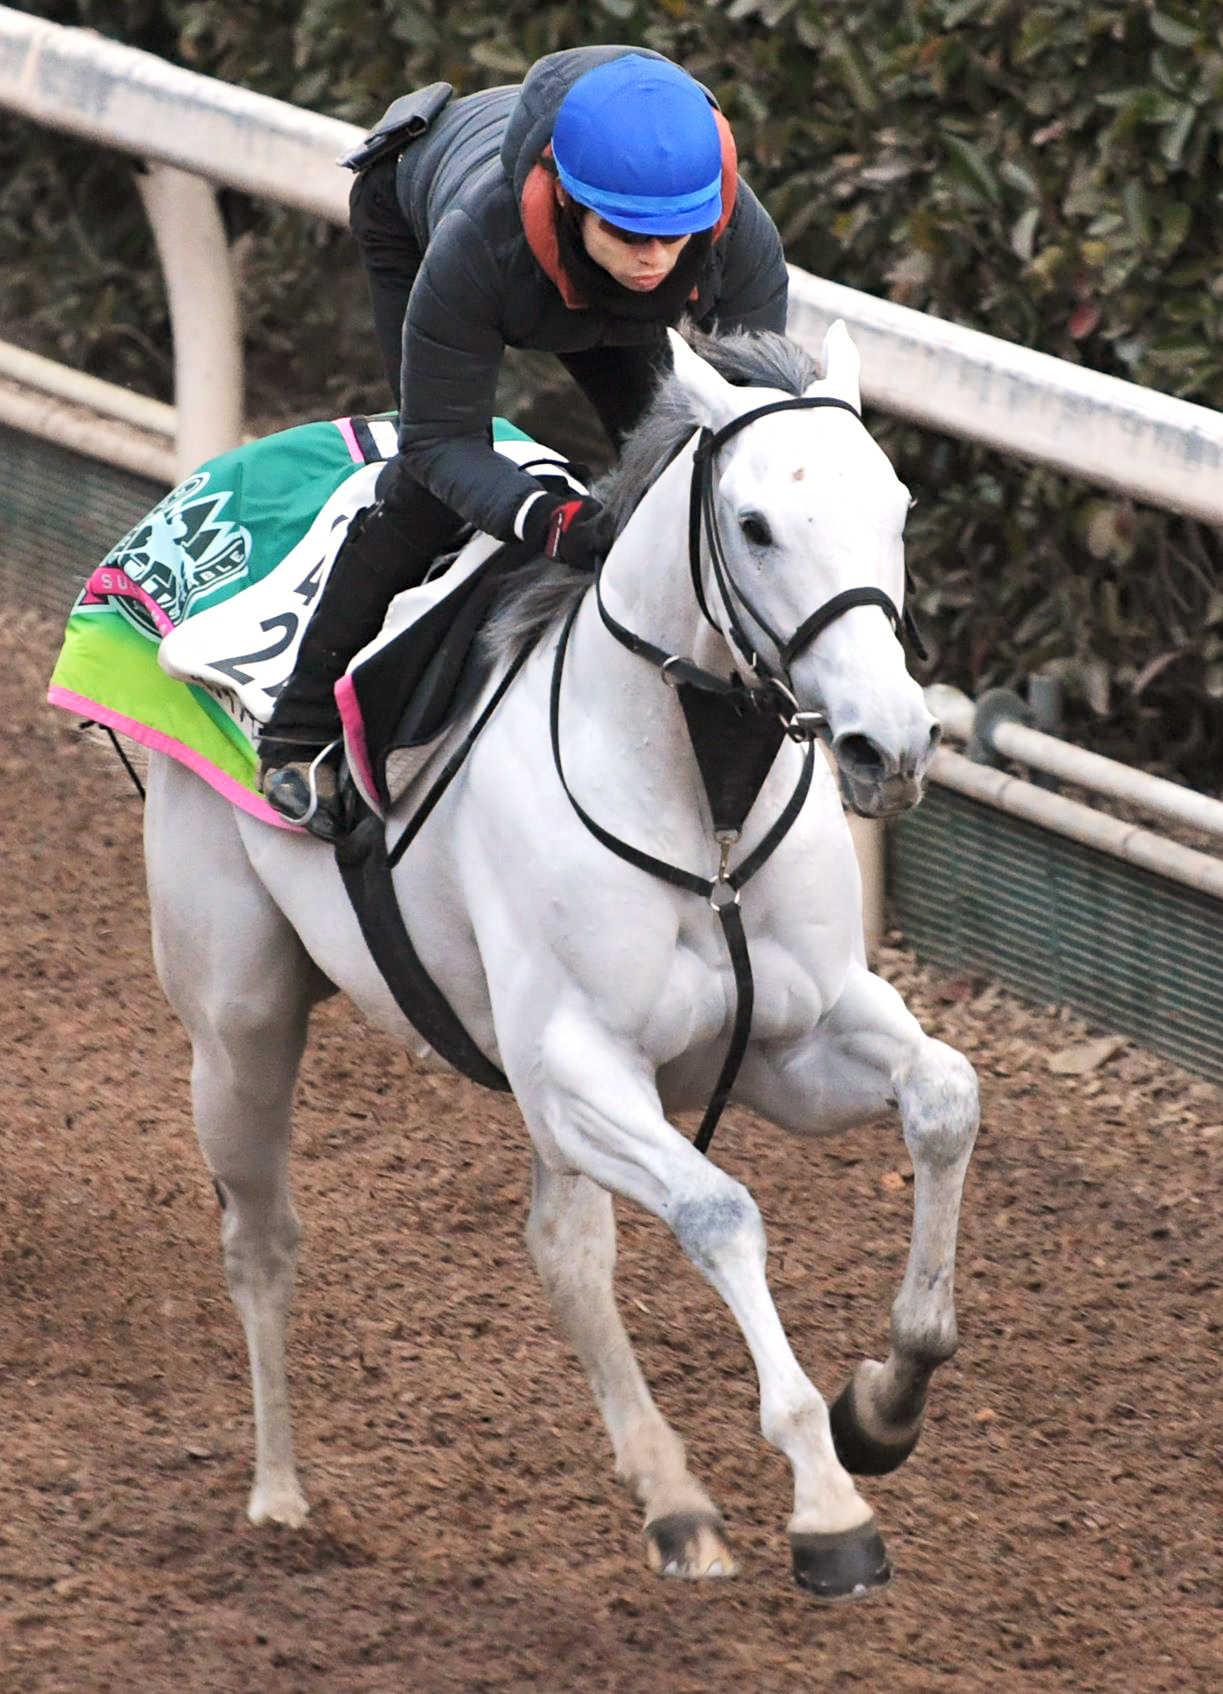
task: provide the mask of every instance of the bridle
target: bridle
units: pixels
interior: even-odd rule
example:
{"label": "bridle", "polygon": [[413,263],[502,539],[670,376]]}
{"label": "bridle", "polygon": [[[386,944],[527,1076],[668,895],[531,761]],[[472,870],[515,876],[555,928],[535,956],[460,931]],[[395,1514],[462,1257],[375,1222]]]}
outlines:
{"label": "bridle", "polygon": [[[842,408],[861,421],[861,413],[848,402],[831,396],[803,396],[769,403],[739,416],[716,432],[702,426],[693,456],[689,505],[688,554],[694,594],[705,621],[728,639],[757,686],[742,691],[758,696],[752,703],[758,709],[776,709],[790,738],[809,741],[827,725],[822,712],[801,710],[791,684],[790,671],[795,659],[819,634],[851,608],[872,605],[882,608],[899,637],[906,638],[916,655],[923,660],[928,656],[908,606],[902,614],[884,589],[869,584],[840,591],[809,615],[787,640],[776,631],[729,569],[717,515],[714,464],[721,448],[748,425],[764,417],[791,409]],[[686,657],[666,652],[620,623],[605,606],[598,572],[595,588],[600,614],[610,633],[631,651],[655,664],[668,684],[688,683],[714,693],[733,692],[744,685],[705,670]],[[727,614],[726,630],[711,616],[701,571],[703,537],[707,541],[711,571]],[[775,664],[763,659],[743,624],[740,607],[771,643],[778,658]]]}

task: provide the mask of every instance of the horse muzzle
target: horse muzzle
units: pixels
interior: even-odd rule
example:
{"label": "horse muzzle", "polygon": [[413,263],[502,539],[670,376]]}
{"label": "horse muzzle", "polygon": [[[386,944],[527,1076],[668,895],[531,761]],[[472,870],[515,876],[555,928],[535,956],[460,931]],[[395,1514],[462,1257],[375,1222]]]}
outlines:
{"label": "horse muzzle", "polygon": [[892,751],[864,733],[856,732],[835,737],[832,747],[843,801],[848,808],[863,818],[886,819],[907,812],[923,798],[928,763],[941,736],[941,728],[935,723],[920,748],[908,747]]}

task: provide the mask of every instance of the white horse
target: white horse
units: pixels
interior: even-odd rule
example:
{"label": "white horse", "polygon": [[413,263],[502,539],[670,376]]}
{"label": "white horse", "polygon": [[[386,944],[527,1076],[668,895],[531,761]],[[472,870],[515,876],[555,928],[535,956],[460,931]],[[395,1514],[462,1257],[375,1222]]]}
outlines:
{"label": "white horse", "polygon": [[[695,1148],[669,1117],[705,1105],[722,1062],[736,1006],[732,969],[710,904],[615,857],[581,823],[558,779],[549,740],[549,693],[560,618],[554,616],[463,769],[395,872],[396,893],[421,959],[483,1053],[507,1075],[533,1141],[533,1194],[526,1239],[558,1323],[586,1370],[623,1479],[643,1504],[647,1557],[656,1572],[699,1579],[735,1570],[718,1512],[648,1390],[615,1305],[613,1193],[629,1197],[663,1220],[738,1321],[759,1376],[761,1431],[792,1463],[795,1502],[788,1526],[797,1580],[826,1600],[850,1597],[888,1580],[888,1565],[871,1510],[849,1474],[889,1471],[917,1442],[931,1370],[954,1352],[953,1265],[961,1190],[978,1120],[975,1073],[959,1053],[925,1035],[894,990],[865,966],[858,873],[836,780],[821,757],[797,823],[741,896],[756,985],[751,1038],[732,1098],[800,1135],[836,1131],[896,1107],[914,1168],[914,1232],[884,1362],[863,1361],[831,1413],[790,1348],[767,1285],[765,1232],[752,1194]],[[336,987],[419,1056],[430,1051],[399,1011],[362,940],[329,846],[246,817],[179,764],[156,754],[150,761],[145,837],[157,972],[193,1043],[193,1104],[200,1143],[221,1200],[224,1268],[249,1346],[257,1437],[250,1519],[299,1526],[308,1512],[292,1452],[284,1351],[299,1229],[288,1186],[291,1099],[312,1005]],[[726,440],[713,457],[711,492],[728,573],[753,609],[736,615],[777,670],[766,628],[789,635],[831,598],[866,585],[901,604],[907,492],[859,419],[858,356],[841,323],[826,336],[823,372],[781,336],[735,337],[699,355],[675,337],[675,371],[602,492],[622,524],[601,578],[610,613],[667,652],[755,686],[705,542],[697,575],[707,622],[686,560],[696,432],[802,394],[834,403],[766,412]],[[719,864],[708,808],[674,690],[608,633],[587,580],[569,573],[568,601],[580,594],[561,685],[559,730],[566,778],[577,802],[622,842],[706,876]],[[807,642],[787,671],[797,706],[823,720],[846,794],[863,814],[883,816],[916,802],[938,733],[883,603],[854,603]],[[785,740],[732,859],[749,854],[793,794],[803,752]],[[521,588],[507,615],[524,621],[531,590]]]}

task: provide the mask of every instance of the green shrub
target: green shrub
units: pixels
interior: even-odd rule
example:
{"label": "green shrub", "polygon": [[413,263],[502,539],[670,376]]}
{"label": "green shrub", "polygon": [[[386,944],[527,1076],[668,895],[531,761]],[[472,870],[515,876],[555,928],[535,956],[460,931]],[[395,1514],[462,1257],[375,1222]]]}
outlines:
{"label": "green shrub", "polygon": [[[792,261],[814,272],[1143,384],[1215,406],[1223,397],[1223,32],[1216,0],[654,0],[597,0],[596,4],[411,0],[62,0],[32,9],[63,22],[82,23],[205,72],[360,124],[405,88],[444,76],[462,91],[517,79],[538,54],[592,40],[639,41],[676,57],[714,89],[735,126],[744,171],[775,215]],[[882,435],[919,500],[909,533],[919,612],[938,649],[937,674],[974,691],[1052,667],[1067,681],[1075,732],[1093,745],[1214,789],[1223,734],[1223,575],[1214,531],[968,445],[880,420]],[[159,273],[125,163],[17,123],[0,140],[0,304],[25,341],[101,375],[165,394],[170,370]],[[310,219],[224,197],[242,260],[254,412],[268,418],[383,403],[348,239]]]}

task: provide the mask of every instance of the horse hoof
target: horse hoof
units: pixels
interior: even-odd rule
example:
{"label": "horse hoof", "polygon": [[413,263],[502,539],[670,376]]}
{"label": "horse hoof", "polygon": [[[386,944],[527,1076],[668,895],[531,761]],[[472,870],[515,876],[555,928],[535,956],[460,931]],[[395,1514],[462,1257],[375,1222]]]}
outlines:
{"label": "horse hoof", "polygon": [[722,1521],[715,1512],[680,1512],[658,1518],[645,1525],[647,1558],[650,1569],[657,1575],[694,1580],[734,1576],[737,1572],[737,1565],[726,1543]]}
{"label": "horse hoof", "polygon": [[833,1603],[861,1598],[889,1583],[892,1573],[883,1542],[873,1518],[851,1530],[832,1534],[791,1533],[793,1572],[796,1583],[820,1602]]}
{"label": "horse hoof", "polygon": [[857,1409],[852,1378],[829,1410],[832,1437],[837,1457],[845,1469],[854,1475],[873,1476],[886,1475],[900,1466],[914,1450],[920,1435],[920,1421],[911,1433],[894,1442],[880,1440],[865,1429]]}
{"label": "horse hoof", "polygon": [[257,1527],[274,1524],[296,1529],[303,1526],[309,1513],[309,1506],[299,1487],[295,1484],[289,1486],[253,1488],[248,1507],[248,1519]]}

